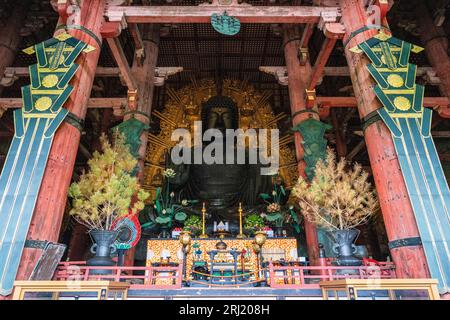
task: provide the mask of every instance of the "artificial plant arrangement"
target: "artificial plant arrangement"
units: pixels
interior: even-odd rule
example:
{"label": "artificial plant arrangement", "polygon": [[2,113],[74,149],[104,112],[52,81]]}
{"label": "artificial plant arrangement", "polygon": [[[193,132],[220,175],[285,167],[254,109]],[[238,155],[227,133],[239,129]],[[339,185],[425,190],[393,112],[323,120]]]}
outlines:
{"label": "artificial plant arrangement", "polygon": [[301,210],[306,219],[311,222],[330,231],[337,230],[344,230],[353,229],[367,222],[372,216],[376,214],[379,208],[376,192],[368,180],[368,173],[362,169],[361,164],[355,163],[352,168],[347,168],[347,163],[343,157],[338,163],[334,152],[328,148],[325,161],[319,160],[316,165],[314,178],[310,183],[301,176],[293,189],[293,195],[298,199]]}
{"label": "artificial plant arrangement", "polygon": [[265,227],[264,219],[261,215],[253,213],[244,217],[244,229],[250,231],[248,232],[252,233],[256,231],[261,230]]}
{"label": "artificial plant arrangement", "polygon": [[132,173],[137,164],[136,160],[125,143],[125,136],[117,130],[113,131],[113,143],[109,142],[107,137],[104,133],[100,138],[101,146],[101,152],[95,151],[92,158],[88,162],[89,170],[81,175],[79,182],[72,183],[69,189],[69,195],[72,199],[72,208],[69,213],[75,220],[88,227],[89,230],[110,230],[113,223],[118,218],[131,214],[135,214],[144,208],[144,202],[150,195],[141,188],[137,178]]}
{"label": "artificial plant arrangement", "polygon": [[182,229],[189,231],[195,236],[199,235],[201,233],[202,229],[202,219],[197,215],[191,215],[185,220],[184,224],[184,228]]}
{"label": "artificial plant arrangement", "polygon": [[294,205],[288,203],[288,199],[289,197],[283,185],[283,180],[279,175],[275,175],[272,180],[273,189],[271,195],[266,193],[262,193],[258,196],[266,203],[266,213],[263,214],[264,219],[270,224],[277,228],[283,228],[285,223],[290,223],[296,232],[299,233],[301,229],[300,224],[300,220],[295,210]]}
{"label": "artificial plant arrangement", "polygon": [[167,230],[171,228],[175,222],[184,223],[187,217],[186,210],[193,204],[197,203],[199,200],[182,200],[181,202],[177,201],[175,193],[170,190],[170,180],[176,176],[176,173],[173,169],[169,168],[163,171],[164,182],[163,183],[163,187],[158,187],[156,191],[156,195],[153,201],[153,206],[149,215],[150,221],[142,224],[143,229],[159,225],[163,231],[163,236],[167,236]]}

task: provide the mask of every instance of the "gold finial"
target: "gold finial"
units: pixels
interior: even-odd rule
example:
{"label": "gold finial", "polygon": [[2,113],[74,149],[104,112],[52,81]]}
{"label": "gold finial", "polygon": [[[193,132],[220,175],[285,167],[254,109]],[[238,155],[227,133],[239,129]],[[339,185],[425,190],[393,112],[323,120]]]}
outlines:
{"label": "gold finial", "polygon": [[236,238],[241,239],[246,237],[244,233],[243,235],[243,230],[242,219],[243,213],[242,204],[240,201],[239,206],[239,210],[238,208],[239,216],[239,223],[240,229],[239,233],[236,237]]}
{"label": "gold finial", "polygon": [[206,219],[206,209],[205,202],[203,202],[202,213],[202,234],[198,237],[201,238],[208,238],[208,235],[206,233],[206,227],[205,223]]}

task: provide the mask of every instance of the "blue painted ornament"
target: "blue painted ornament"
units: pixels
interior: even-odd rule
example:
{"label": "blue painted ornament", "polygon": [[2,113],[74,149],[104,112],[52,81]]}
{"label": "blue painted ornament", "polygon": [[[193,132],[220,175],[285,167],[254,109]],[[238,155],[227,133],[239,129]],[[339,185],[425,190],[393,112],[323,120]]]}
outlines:
{"label": "blue painted ornament", "polygon": [[237,18],[229,16],[225,10],[222,15],[214,14],[212,15],[211,20],[211,24],[214,29],[218,32],[225,35],[233,35],[237,34],[240,30],[241,25],[239,20]]}

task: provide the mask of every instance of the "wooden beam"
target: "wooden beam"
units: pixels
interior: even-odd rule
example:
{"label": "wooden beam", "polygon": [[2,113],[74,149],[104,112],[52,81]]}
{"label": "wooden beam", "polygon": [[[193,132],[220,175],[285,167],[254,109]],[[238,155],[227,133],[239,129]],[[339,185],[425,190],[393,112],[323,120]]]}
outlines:
{"label": "wooden beam", "polygon": [[121,21],[125,15],[127,23],[210,23],[212,14],[221,14],[226,10],[228,15],[239,19],[241,23],[318,23],[322,15],[332,13],[340,18],[340,13],[337,7],[303,6],[253,6],[244,4],[226,6],[210,5],[188,6],[108,6],[105,12],[105,15],[109,21]]}
{"label": "wooden beam", "polygon": [[88,108],[113,108],[113,109],[126,107],[127,102],[127,98],[90,98],[88,104]]}
{"label": "wooden beam", "polygon": [[312,90],[316,87],[323,75],[326,63],[327,63],[330,56],[337,41],[337,39],[325,38],[320,51],[318,55],[313,69],[309,86],[307,90]]}
{"label": "wooden beam", "polygon": [[435,138],[450,138],[450,131],[431,131],[431,135]]}
{"label": "wooden beam", "polygon": [[[116,117],[122,117],[126,106],[127,106],[127,98],[90,98],[88,101],[88,108],[96,108],[105,109],[112,108],[113,112]],[[22,98],[0,98],[0,107],[7,109],[12,108],[18,108],[22,107]]]}
{"label": "wooden beam", "polygon": [[139,67],[142,63],[142,61],[145,57],[145,53],[143,41],[141,35],[141,33],[137,24],[128,24],[128,29],[133,39],[135,46],[135,57],[137,60]]}
{"label": "wooden beam", "polygon": [[[316,98],[319,105],[323,107],[357,107],[357,101],[355,97],[324,97],[320,96]],[[446,97],[424,97],[424,107],[448,107],[450,100]]]}
{"label": "wooden beam", "polygon": [[337,109],[335,109],[331,111],[331,120],[335,134],[335,139],[336,151],[339,158],[344,157],[345,157],[347,153],[347,149],[346,138],[344,129],[343,122],[338,119]]}
{"label": "wooden beam", "polygon": [[[325,67],[324,70],[323,76],[347,77],[351,76],[350,75],[348,67],[342,66],[344,67]],[[100,66],[96,68],[96,77],[120,77],[120,69],[116,67],[100,67]],[[7,75],[11,75],[17,77],[29,77],[29,71],[28,67],[6,67],[4,74]],[[417,67],[417,76],[422,76],[430,72],[434,72],[434,69],[431,67]],[[286,67],[270,67],[273,68],[277,68],[286,72]],[[159,67],[156,69],[171,68],[169,67]],[[260,69],[262,72],[261,68],[268,68],[265,66],[261,66]]]}
{"label": "wooden beam", "polygon": [[[357,102],[355,97],[326,97],[320,96],[315,98],[319,106],[319,112],[322,118],[328,117],[331,108],[337,108],[344,107],[353,108],[357,107]],[[88,104],[88,108],[114,108],[114,116],[121,116],[124,109],[127,104],[127,98],[117,97],[114,98],[110,97],[105,98],[90,98]],[[427,107],[432,108],[438,112],[441,117],[446,118],[450,118],[450,114],[449,99],[445,97],[424,97],[424,106]],[[18,108],[22,107],[22,98],[0,98],[0,108],[8,109],[11,108]]]}
{"label": "wooden beam", "polygon": [[[338,107],[357,107],[357,102],[355,97],[329,97],[319,96],[316,97],[318,104],[324,107],[329,107],[333,108]],[[90,108],[116,108],[121,106],[126,105],[127,98],[121,97],[107,97],[105,98],[90,98],[88,104]],[[445,97],[424,97],[424,107],[430,107],[449,106],[449,99]],[[22,107],[22,98],[0,98],[0,106],[7,109],[12,108],[17,108]]]}
{"label": "wooden beam", "polygon": [[313,33],[314,29],[314,24],[308,23],[310,24],[306,24],[303,30],[302,37],[300,41],[300,48],[308,48],[309,41]]}
{"label": "wooden beam", "polygon": [[[334,67],[330,66],[324,68],[324,76],[346,77],[350,77],[350,72],[347,66]],[[416,75],[419,76],[423,76],[427,74],[427,73],[434,72],[434,69],[431,67],[419,67],[418,66]],[[262,67],[264,69],[269,68],[275,68],[286,71],[286,66],[260,66],[260,71],[262,71],[266,72],[265,70],[261,70]]]}
{"label": "wooden beam", "polygon": [[[154,81],[155,85],[160,86],[164,85],[164,80],[166,80],[171,76],[179,72],[183,72],[183,67],[156,67],[154,73],[155,74]],[[120,77],[120,69],[116,67],[96,67],[96,77]],[[5,75],[13,77],[16,79],[20,77],[29,77],[29,69],[26,67],[9,67],[5,69]]]}
{"label": "wooden beam", "polygon": [[[117,77],[121,74],[119,68],[115,67],[97,67],[96,70],[96,76],[101,77]],[[29,75],[29,68],[27,67],[7,67],[5,70],[5,74],[10,74],[16,77],[28,77]]]}
{"label": "wooden beam", "polygon": [[124,52],[120,43],[119,38],[106,38],[107,41],[112,53],[115,60],[120,70],[122,76],[129,91],[135,91],[137,88],[136,82],[131,72],[131,69],[129,65]]}
{"label": "wooden beam", "polygon": [[363,138],[347,155],[346,157],[347,161],[352,162],[354,157],[366,146],[365,140]]}
{"label": "wooden beam", "polygon": [[79,151],[83,156],[86,160],[91,159],[92,155],[88,148],[82,143],[80,141],[79,147]]}

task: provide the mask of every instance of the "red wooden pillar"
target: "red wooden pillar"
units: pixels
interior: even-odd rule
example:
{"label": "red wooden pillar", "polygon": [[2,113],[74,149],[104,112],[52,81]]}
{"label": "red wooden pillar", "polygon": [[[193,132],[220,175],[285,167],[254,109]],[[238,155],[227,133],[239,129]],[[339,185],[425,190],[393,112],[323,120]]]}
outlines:
{"label": "red wooden pillar", "polygon": [[[80,129],[65,121],[58,130],[55,135],[33,216],[28,233],[27,240],[57,241],[60,231],[61,224],[67,199],[68,190],[71,180],[81,134]],[[74,89],[64,107],[69,110],[72,114],[80,119],[84,119],[101,49],[96,40],[84,30],[69,30],[69,34],[96,48],[92,52],[81,55],[76,62],[80,66],[71,83]],[[100,29],[104,20],[103,16],[105,5],[105,0],[85,0],[81,3],[80,26],[89,30],[101,41]],[[41,253],[41,249],[25,248],[23,252],[18,272],[17,279],[21,280],[28,279]]]}
{"label": "red wooden pillar", "polygon": [[[6,67],[8,67],[12,65],[16,56],[22,37],[20,35],[20,31],[27,12],[27,5],[29,1],[21,1],[13,6],[9,19],[3,22],[5,24],[1,26],[0,39],[0,78],[2,78]],[[0,86],[0,97],[3,90],[3,86]]]}
{"label": "red wooden pillar", "polygon": [[[137,107],[138,113],[132,115],[137,119],[149,125],[149,123],[152,107],[154,87],[154,83],[155,71],[157,63],[159,47],[159,26],[152,24],[150,25],[145,25],[143,29],[143,44],[145,55],[144,61],[139,65],[135,58],[132,68],[132,72],[135,78],[138,88],[137,97],[138,95]],[[148,132],[146,131],[142,134],[141,139],[142,143],[139,152],[138,167],[139,165],[138,177],[141,183],[143,182],[144,164],[146,153],[148,137]],[[123,119],[126,120],[127,116]]]}
{"label": "red wooden pillar", "polygon": [[450,96],[450,59],[447,52],[448,48],[448,41],[447,36],[442,27],[435,26],[434,22],[430,15],[427,5],[424,1],[416,1],[416,11],[421,33],[420,37],[429,61],[440,80],[439,88],[442,95],[445,96]]}
{"label": "red wooden pillar", "polygon": [[[298,56],[301,36],[298,30],[299,26],[284,25],[284,48],[285,58],[288,75],[288,85],[293,125],[294,126],[307,118],[314,117],[318,119],[318,115],[313,113],[305,112],[306,108],[306,91],[312,72],[311,67],[308,60],[304,65],[301,65]],[[318,258],[318,244],[317,231],[315,225],[305,220],[305,233],[307,245],[308,255],[311,265],[315,265]],[[306,178],[305,171],[305,163],[302,159],[303,155],[302,137],[299,132],[295,132],[294,136],[299,175]]]}
{"label": "red wooden pillar", "polygon": [[84,259],[84,255],[86,250],[86,244],[90,241],[87,228],[83,224],[76,223],[73,228],[71,238],[68,247],[68,255],[69,261],[80,261]]}
{"label": "red wooden pillar", "polygon": [[[397,157],[390,132],[380,119],[368,125],[364,133],[372,170],[389,241],[400,240],[405,238],[420,237],[414,215]],[[372,115],[376,114],[376,110],[382,106],[373,92],[373,81],[366,67],[369,62],[365,55],[352,53],[349,49],[358,44],[372,37],[378,31],[374,30],[367,30],[359,33],[351,39],[345,48],[345,54],[350,71],[354,91],[358,93],[357,98],[358,109],[360,117],[363,121]],[[396,268],[397,276],[401,278],[426,278],[430,276],[423,248],[420,244],[415,246],[401,246],[390,250]],[[346,30],[345,43],[351,33],[365,26],[367,19],[362,0],[341,0],[342,16],[341,22],[343,22]]]}
{"label": "red wooden pillar", "polygon": [[[144,123],[149,124],[152,107],[154,87],[155,70],[157,63],[159,48],[159,26],[154,24],[150,25],[145,25],[143,29],[143,45],[145,54],[145,58],[141,64],[135,59],[132,68],[132,73],[136,81],[138,89],[137,94],[137,109],[138,113],[127,114],[124,118],[124,120],[134,117]],[[146,154],[148,138],[148,132],[146,129],[140,137],[141,141],[141,145],[139,150],[138,167],[138,177],[141,184],[144,182],[144,165]],[[129,266],[134,264],[134,260],[135,246],[126,253],[124,264]]]}

